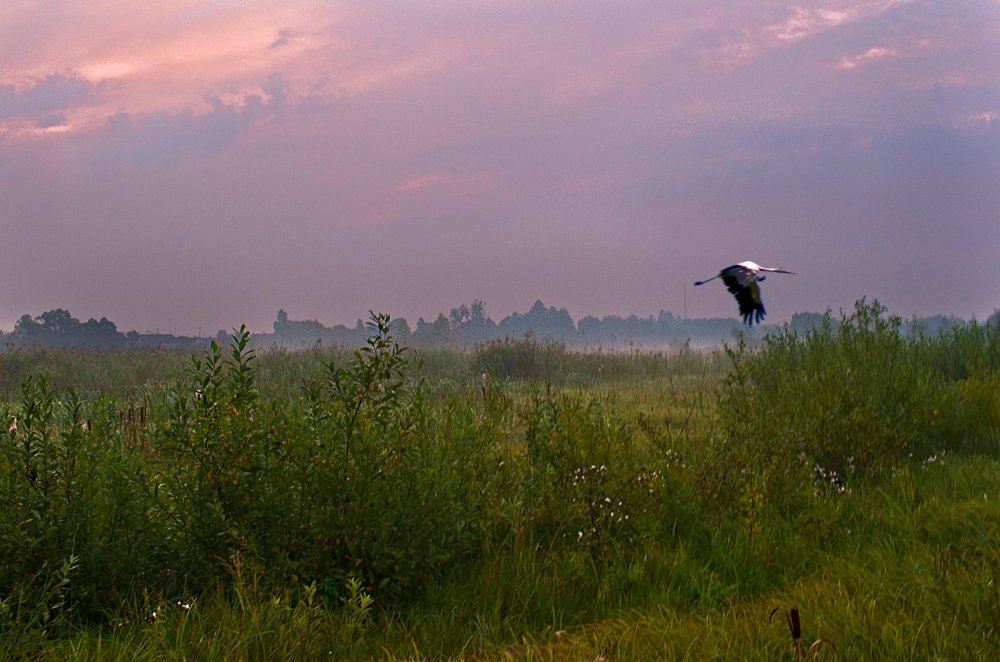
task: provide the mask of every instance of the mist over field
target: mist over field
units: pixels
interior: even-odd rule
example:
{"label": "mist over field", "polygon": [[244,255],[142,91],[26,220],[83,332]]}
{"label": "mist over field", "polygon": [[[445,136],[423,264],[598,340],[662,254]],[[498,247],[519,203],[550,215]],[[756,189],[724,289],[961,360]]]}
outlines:
{"label": "mist over field", "polygon": [[[758,342],[771,332],[804,335],[821,327],[828,326],[868,305],[880,306],[879,301],[858,300],[853,310],[795,313],[787,323],[742,323],[735,317],[703,318],[679,317],[668,311],[646,317],[609,315],[599,318],[589,315],[575,321],[565,308],[558,309],[537,300],[525,314],[515,312],[494,322],[481,299],[462,304],[432,318],[419,317],[413,325],[408,320],[373,311],[367,320],[358,319],[354,325],[324,325],[317,320],[292,320],[284,309],[279,309],[270,331],[249,335],[254,349],[283,349],[352,348],[366,345],[375,331],[375,318],[383,315],[390,320],[387,326],[395,341],[412,348],[477,347],[499,343],[553,344],[590,351],[623,350],[681,351],[693,348],[708,349],[742,341]],[[213,340],[225,345],[245,330],[245,325],[194,336],[133,330],[123,332],[109,318],[78,320],[67,310],[57,309],[36,315],[22,314],[11,333],[0,332],[0,346],[9,349],[44,347],[109,350],[121,349],[166,348],[207,350]],[[906,334],[935,336],[967,327],[978,327],[978,321],[942,315],[904,319],[883,309],[881,313],[898,324]],[[988,324],[1000,325],[1000,310],[984,321]]]}

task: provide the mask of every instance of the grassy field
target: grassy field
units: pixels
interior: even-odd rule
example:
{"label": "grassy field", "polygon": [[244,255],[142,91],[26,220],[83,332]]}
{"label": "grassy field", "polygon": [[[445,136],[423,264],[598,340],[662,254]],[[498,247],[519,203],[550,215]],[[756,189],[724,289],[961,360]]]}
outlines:
{"label": "grassy field", "polygon": [[995,659],[1000,653],[1000,328],[974,324],[931,337],[907,335],[877,302],[860,301],[855,310],[802,336],[777,331],[753,346],[739,344],[713,352],[574,353],[556,344],[508,340],[467,350],[407,351],[390,338],[387,317],[373,316],[369,344],[362,351],[252,352],[246,331],[202,356],[158,351],[111,353],[33,350],[0,355],[0,501],[0,659],[161,660],[381,659],[388,660],[892,659],[919,660]]}

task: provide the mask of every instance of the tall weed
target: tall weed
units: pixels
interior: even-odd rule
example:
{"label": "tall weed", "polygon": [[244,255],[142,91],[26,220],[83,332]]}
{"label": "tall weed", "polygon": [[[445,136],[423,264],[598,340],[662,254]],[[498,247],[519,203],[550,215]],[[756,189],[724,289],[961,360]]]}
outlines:
{"label": "tall weed", "polygon": [[[998,359],[995,331],[978,328],[956,329],[933,339],[903,332],[900,318],[889,315],[878,301],[858,301],[853,312],[834,322],[830,316],[802,336],[788,329],[767,336],[753,349],[741,342],[727,349],[732,365],[721,401],[731,460],[745,477],[743,506],[762,496],[784,502],[810,482],[813,490],[843,491],[887,474],[904,462],[919,461],[941,452],[968,449],[984,438],[995,439],[999,421],[989,413],[994,410]],[[956,346],[957,359],[946,359],[948,343]]]}
{"label": "tall weed", "polygon": [[256,358],[244,328],[235,333],[228,357],[216,343],[203,358],[195,358],[190,387],[175,388],[156,444],[163,456],[163,480],[170,496],[167,516],[177,572],[188,582],[208,582],[234,553],[246,554],[271,573],[273,583],[315,582],[322,596],[339,596],[349,578],[356,578],[368,590],[399,597],[421,584],[434,570],[455,561],[475,546],[479,493],[464,472],[480,451],[476,444],[445,440],[421,379],[412,377],[407,351],[392,339],[388,316],[373,315],[368,343],[342,364],[328,362],[323,380],[306,382],[297,398],[262,402],[256,384]]}

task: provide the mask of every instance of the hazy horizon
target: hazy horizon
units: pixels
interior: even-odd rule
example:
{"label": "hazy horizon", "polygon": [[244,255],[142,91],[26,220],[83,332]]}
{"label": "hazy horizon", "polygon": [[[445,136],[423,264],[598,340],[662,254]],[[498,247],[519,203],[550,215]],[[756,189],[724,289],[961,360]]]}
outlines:
{"label": "hazy horizon", "polygon": [[691,285],[745,259],[798,272],[770,277],[762,287],[769,323],[787,321],[793,313],[848,309],[862,296],[881,301],[892,314],[987,319],[1000,305],[997,254],[1000,228],[1000,2],[829,1],[782,5],[763,1],[644,2],[455,0],[403,3],[303,0],[285,2],[168,0],[149,6],[114,0],[35,2],[11,0],[0,15],[0,211],[7,239],[0,266],[0,329],[11,330],[19,316],[63,307],[79,319],[107,317],[123,329],[206,335],[244,323],[256,332],[269,331],[279,308],[296,318],[350,326],[373,310],[416,322],[480,298],[493,318],[527,310],[537,298],[572,316],[684,314],[693,318],[735,316],[735,303],[724,287]]}
{"label": "hazy horizon", "polygon": [[[510,318],[529,315],[538,303],[542,303],[546,311],[567,312],[575,327],[588,318],[593,318],[602,323],[618,320],[638,319],[643,321],[652,320],[658,323],[663,313],[669,314],[678,322],[731,322],[733,326],[741,328],[746,325],[737,314],[723,314],[715,316],[685,316],[683,312],[662,309],[652,313],[610,313],[602,316],[588,313],[573,316],[565,307],[536,300],[533,304],[522,309],[501,312],[485,310],[485,317],[497,325]],[[315,316],[287,317],[290,322],[317,322],[327,329],[342,327],[352,330],[360,323],[367,329],[372,322],[371,314],[388,314],[393,321],[405,320],[411,332],[416,330],[420,321],[431,325],[441,315],[450,320],[453,310],[464,304],[460,304],[446,309],[412,318],[396,315],[389,311],[370,310],[353,320],[324,321]],[[121,334],[135,331],[141,334],[165,334],[186,337],[212,338],[223,332],[228,336],[237,331],[242,323],[216,329],[200,328],[193,333],[181,331],[168,319],[167,328],[123,328],[113,319],[107,318]],[[832,314],[836,320],[841,316],[851,316],[855,311],[855,306],[863,301],[868,304],[882,302],[866,298],[846,307],[836,310],[829,309],[822,311],[794,311],[788,315],[790,319],[772,320],[769,316],[753,326],[757,327],[780,326],[787,321],[794,321],[796,315],[815,315]],[[886,310],[886,314],[900,316],[904,324],[910,321],[932,321],[938,318],[955,319],[967,322],[973,319],[980,323],[986,322],[988,318],[963,318],[953,315],[937,314],[920,317],[900,315],[891,310]],[[81,316],[58,306],[79,322],[108,317],[103,315]],[[273,320],[270,326],[255,329],[245,325],[254,335],[274,333]],[[29,313],[37,323],[43,314],[52,310]],[[0,333],[8,333],[13,330],[0,328]],[[1000,313],[999,309],[988,317]]]}

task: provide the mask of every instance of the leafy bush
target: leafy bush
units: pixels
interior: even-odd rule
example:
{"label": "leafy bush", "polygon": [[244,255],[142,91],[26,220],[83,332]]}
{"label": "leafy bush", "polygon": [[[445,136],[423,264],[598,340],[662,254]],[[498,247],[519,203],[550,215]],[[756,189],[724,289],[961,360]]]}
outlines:
{"label": "leafy bush", "polygon": [[[4,408],[4,419],[10,421],[7,432],[0,436],[0,500],[5,516],[0,524],[0,545],[5,561],[0,568],[0,596],[17,594],[19,603],[28,601],[36,588],[38,601],[45,602],[44,582],[24,583],[23,578],[45,573],[45,568],[61,568],[68,559],[74,559],[72,584],[65,588],[64,610],[101,610],[114,601],[147,571],[158,539],[153,490],[145,452],[138,442],[136,426],[123,426],[119,421],[119,411],[107,400],[84,400],[71,389],[61,402],[54,397],[46,375],[24,378],[20,401]],[[129,427],[131,436],[122,432]]]}
{"label": "leafy bush", "polygon": [[170,493],[168,513],[176,572],[188,582],[209,580],[233,554],[249,554],[272,574],[272,582],[315,581],[323,595],[338,595],[351,577],[383,595],[405,595],[441,567],[466,554],[476,541],[474,513],[479,496],[462,473],[476,451],[475,445],[446,443],[421,381],[411,378],[406,350],[391,339],[388,316],[373,315],[369,342],[342,367],[330,361],[323,381],[305,383],[298,398],[261,403],[255,381],[255,355],[248,347],[249,334],[243,328],[235,336],[228,358],[216,343],[203,359],[194,359],[193,390],[175,389],[156,443],[163,452],[163,481]]}
{"label": "leafy bush", "polygon": [[254,373],[255,353],[248,348],[250,334],[242,327],[234,336],[228,358],[215,340],[202,358],[194,357],[190,375],[194,389],[179,384],[170,391],[163,422],[157,427],[153,443],[159,453],[161,478],[166,498],[162,503],[166,525],[164,571],[199,587],[216,576],[219,567],[235,552],[256,539],[260,527],[266,525],[279,486],[275,469],[283,452],[276,437],[266,433],[277,424],[278,408],[261,408]]}
{"label": "leafy bush", "polygon": [[[756,475],[757,492],[784,498],[805,482],[841,490],[881,476],[911,458],[922,460],[941,451],[970,449],[985,433],[995,435],[1000,426],[986,412],[994,410],[998,349],[995,332],[974,326],[952,329],[934,339],[902,333],[900,318],[886,315],[884,306],[860,300],[851,314],[842,316],[836,324],[828,318],[801,336],[787,329],[765,337],[753,350],[742,343],[726,349],[733,364],[721,402],[730,447],[745,476]],[[954,357],[948,358],[948,347],[955,347]]]}
{"label": "leafy bush", "polygon": [[409,361],[405,352],[390,336],[389,317],[374,315],[371,338],[344,368],[328,363],[326,382],[309,384],[304,390],[303,411],[296,419],[305,423],[289,469],[298,471],[302,504],[287,515],[298,540],[286,540],[289,549],[299,549],[294,562],[300,575],[317,579],[322,589],[336,594],[352,575],[377,591],[398,595],[413,589],[438,569],[467,553],[475,537],[471,514],[479,499],[461,474],[474,446],[458,447],[444,440],[422,380],[408,379]]}

